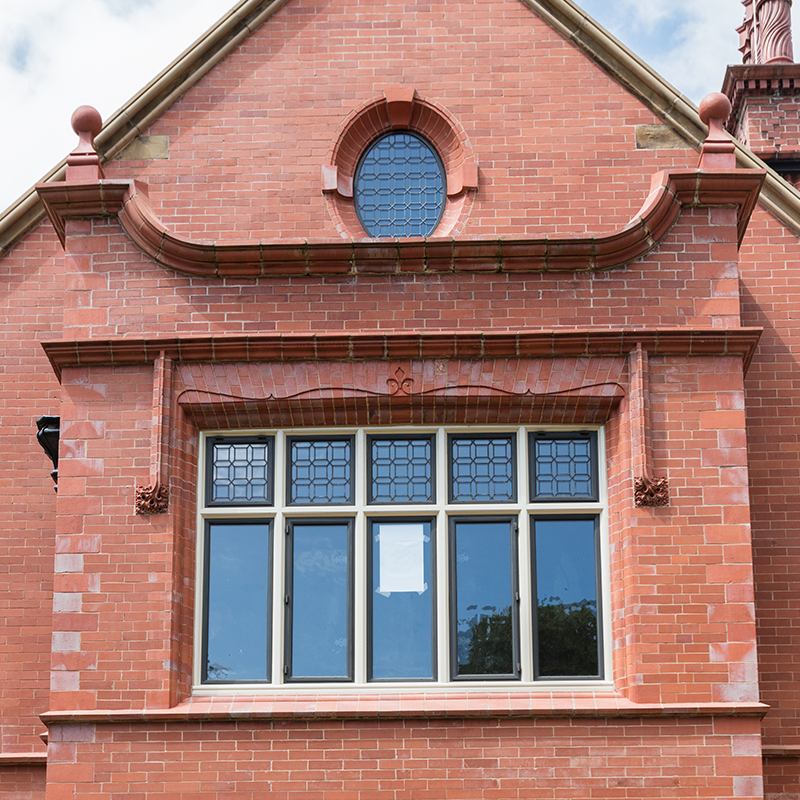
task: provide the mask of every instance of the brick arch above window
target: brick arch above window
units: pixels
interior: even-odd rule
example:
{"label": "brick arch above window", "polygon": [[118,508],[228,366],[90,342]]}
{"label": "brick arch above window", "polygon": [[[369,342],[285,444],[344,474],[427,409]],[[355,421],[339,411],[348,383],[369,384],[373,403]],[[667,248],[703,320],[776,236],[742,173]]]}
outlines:
{"label": "brick arch above window", "polygon": [[452,115],[439,105],[418,95],[412,87],[392,87],[384,90],[383,95],[357,108],[344,120],[330,149],[326,163],[322,168],[322,190],[328,198],[328,206],[341,235],[347,238],[362,238],[365,234],[356,214],[353,199],[353,182],[359,159],[369,145],[385,132],[407,130],[421,135],[436,149],[446,172],[447,196],[443,217],[433,236],[442,236],[460,233],[466,224],[474,193],[478,186],[478,165],[465,132]]}

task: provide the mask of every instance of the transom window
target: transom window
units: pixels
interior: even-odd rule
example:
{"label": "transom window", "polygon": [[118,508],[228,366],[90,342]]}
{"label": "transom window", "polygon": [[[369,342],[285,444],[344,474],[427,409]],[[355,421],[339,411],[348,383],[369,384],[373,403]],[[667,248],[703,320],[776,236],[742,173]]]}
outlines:
{"label": "transom window", "polygon": [[441,220],[445,203],[446,177],[441,160],[435,150],[425,139],[411,132],[391,132],[380,137],[368,147],[357,166],[354,179],[354,196],[357,215],[367,234],[372,237],[418,237],[432,234]]}
{"label": "transom window", "polygon": [[202,685],[420,682],[457,683],[469,681],[598,681],[603,679],[601,504],[602,475],[598,431],[514,429],[385,429],[277,431],[246,435],[205,435],[197,632],[200,644],[195,681]]}

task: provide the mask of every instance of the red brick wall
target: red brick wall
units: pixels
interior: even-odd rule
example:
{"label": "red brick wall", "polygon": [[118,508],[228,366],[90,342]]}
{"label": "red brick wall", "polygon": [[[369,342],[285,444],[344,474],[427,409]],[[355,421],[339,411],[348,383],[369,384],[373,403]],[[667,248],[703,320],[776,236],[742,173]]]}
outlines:
{"label": "red brick wall", "polygon": [[743,101],[744,107],[741,112],[736,137],[762,158],[771,158],[777,156],[796,157],[800,148],[798,141],[800,137],[800,107],[793,96],[781,98],[747,98]]}
{"label": "red brick wall", "polygon": [[0,766],[0,797],[4,800],[44,800],[46,788],[46,766],[25,766],[20,765],[16,766]]}
{"label": "red brick wall", "polygon": [[[49,473],[53,466],[35,439],[37,417],[44,414],[58,414],[58,384],[38,341],[60,337],[62,320],[63,262],[58,242],[49,227],[42,226],[12,250],[0,263],[0,345],[3,351],[0,417],[0,478],[5,506],[0,523],[0,571],[2,575],[0,645],[3,666],[0,687],[0,753],[15,753],[45,750],[37,733],[45,731],[37,715],[48,708],[51,601],[56,498]],[[15,768],[15,773],[21,776],[24,768]]]}
{"label": "red brick wall", "polygon": [[[662,245],[645,262],[606,273],[574,276],[485,274],[309,279],[213,280],[177,275],[147,261],[112,220],[70,222],[65,260],[44,224],[5,259],[8,360],[3,417],[8,490],[12,493],[9,608],[11,668],[1,688],[10,724],[4,750],[37,748],[35,715],[47,707],[45,678],[50,616],[49,580],[55,567],[51,709],[169,707],[191,688],[196,433],[190,420],[175,419],[171,514],[144,518],[133,514],[133,488],[149,481],[153,375],[149,366],[66,369],[60,393],[36,340],[62,334],[69,339],[259,332],[709,325],[725,329],[740,323],[735,216],[731,209],[688,209]],[[696,164],[695,152],[635,150],[634,128],[657,119],[519,2],[426,3],[293,0],[154,124],[147,133],[170,136],[170,160],[110,163],[107,176],[146,180],[156,213],[180,235],[204,239],[339,236],[321,191],[320,170],[348,113],[395,83],[410,85],[459,119],[480,166],[480,186],[464,233],[516,237],[609,231],[623,226],[644,202],[652,172]],[[286,800],[312,796],[336,800],[397,796],[479,798],[576,797],[761,798],[758,719],[598,719],[187,723],[51,727],[48,800],[116,795],[224,797],[273,793]],[[757,699],[742,364],[732,357],[658,357],[651,360],[653,460],[656,474],[669,474],[673,502],[663,510],[633,508],[630,416],[624,403],[608,426],[614,675],[619,690],[637,702],[739,703]],[[794,439],[792,402],[771,400],[793,388],[792,323],[796,301],[780,304],[786,269],[782,246],[796,254],[797,239],[759,213],[746,250],[778,232],[780,243],[747,259],[744,324],[772,324],[746,383],[757,536],[761,658],[767,696],[783,704],[767,731],[795,725],[796,681],[782,627],[799,600],[790,590],[792,502],[796,492]],[[33,418],[61,398],[62,458],[57,524],[45,459],[28,434]],[[771,766],[772,788],[790,782]],[[787,693],[777,687],[782,673],[792,676]]]}
{"label": "red brick wall", "polygon": [[263,280],[190,278],[167,270],[151,262],[135,248],[115,220],[69,221],[66,263],[70,286],[65,298],[65,339],[106,338],[120,335],[143,337],[229,333],[335,331],[418,329],[502,329],[644,325],[729,327],[738,323],[739,305],[737,276],[735,211],[725,208],[687,209],[657,250],[646,261],[608,272],[567,275],[499,273],[311,278],[277,277]]}
{"label": "red brick wall", "polygon": [[401,0],[334,0],[292,0],[174,105],[145,133],[169,136],[170,160],[113,163],[105,170],[109,178],[135,176],[148,182],[156,213],[179,235],[203,239],[339,237],[321,190],[320,172],[345,118],[364,103],[380,97],[386,85],[408,85],[455,116],[466,133],[479,166],[480,185],[465,233],[509,236],[583,233],[615,230],[628,222],[648,194],[650,175],[668,166],[694,167],[698,156],[692,150],[662,151],[635,149],[635,126],[661,121],[518,0],[488,0],[456,7],[446,0],[411,5]]}
{"label": "red brick wall", "polygon": [[202,800],[271,796],[289,800],[324,797],[333,800],[388,800],[395,797],[433,798],[579,800],[653,797],[674,800],[693,798],[755,800],[762,797],[757,720],[699,719],[606,720],[603,724],[577,719],[511,719],[430,721],[369,719],[321,722],[133,724],[54,726],[47,800],[76,796],[84,800],[121,796],[157,798],[188,796]]}
{"label": "red brick wall", "polygon": [[[800,482],[800,412],[797,407],[797,389],[800,384],[800,334],[797,323],[800,300],[800,242],[797,235],[762,211],[757,209],[742,248],[742,311],[744,324],[764,326],[762,338],[746,380],[746,410],[749,453],[760,683],[763,701],[773,706],[765,720],[765,746],[800,746],[800,669],[797,654],[800,650],[800,591],[797,580],[800,557],[800,506],[797,499]],[[781,760],[779,769],[770,760],[767,790],[780,798],[798,796],[798,759],[791,764]]]}
{"label": "red brick wall", "polygon": [[670,506],[663,509],[633,508],[627,402],[607,426],[611,549],[611,573],[615,685],[638,702],[734,702],[758,700],[746,458],[741,367],[733,357],[683,359],[675,358],[650,358],[650,384],[654,474],[670,476]]}

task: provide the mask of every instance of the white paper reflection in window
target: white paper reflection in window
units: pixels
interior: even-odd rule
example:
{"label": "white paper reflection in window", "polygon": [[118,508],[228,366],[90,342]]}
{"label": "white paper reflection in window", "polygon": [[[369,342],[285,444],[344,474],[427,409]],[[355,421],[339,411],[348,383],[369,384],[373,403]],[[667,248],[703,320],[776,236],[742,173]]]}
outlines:
{"label": "white paper reflection in window", "polygon": [[381,524],[376,539],[379,544],[380,553],[379,582],[378,593],[387,596],[394,592],[416,592],[422,595],[427,589],[424,571],[424,542],[429,539],[425,534],[425,525],[418,523]]}

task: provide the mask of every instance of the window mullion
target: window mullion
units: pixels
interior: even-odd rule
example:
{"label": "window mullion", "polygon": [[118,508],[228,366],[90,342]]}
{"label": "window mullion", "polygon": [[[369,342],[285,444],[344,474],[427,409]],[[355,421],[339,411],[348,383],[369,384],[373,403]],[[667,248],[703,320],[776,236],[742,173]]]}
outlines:
{"label": "window mullion", "polygon": [[438,682],[449,682],[450,669],[449,652],[449,597],[448,520],[445,508],[448,496],[448,477],[449,465],[447,451],[447,433],[441,427],[436,434],[436,489],[437,511],[437,593],[437,617],[436,621],[437,637],[437,662]]}
{"label": "window mullion", "polygon": [[366,467],[366,434],[362,429],[356,432],[354,462],[355,467],[354,482],[356,514],[355,527],[354,570],[354,585],[349,590],[353,592],[354,610],[354,680],[356,684],[366,683],[367,677],[366,655],[367,641],[367,630],[366,607],[367,600],[366,561],[369,549],[366,542],[367,530],[365,509],[366,499],[366,483],[368,479]]}
{"label": "window mullion", "polygon": [[286,496],[285,481],[286,472],[285,465],[285,435],[279,430],[275,437],[275,465],[274,473],[275,488],[275,527],[273,541],[273,564],[272,645],[272,672],[273,684],[283,684],[285,657],[284,653],[286,616],[285,596],[286,592],[286,520],[283,510]]}
{"label": "window mullion", "polygon": [[518,580],[518,589],[520,598],[518,603],[521,671],[520,678],[523,683],[533,681],[532,651],[533,647],[532,637],[533,631],[530,536],[529,531],[530,515],[527,509],[529,501],[528,482],[528,439],[525,428],[520,428],[517,441],[519,454],[517,475],[518,485],[518,496],[521,506],[518,523],[518,557],[519,561]]}

